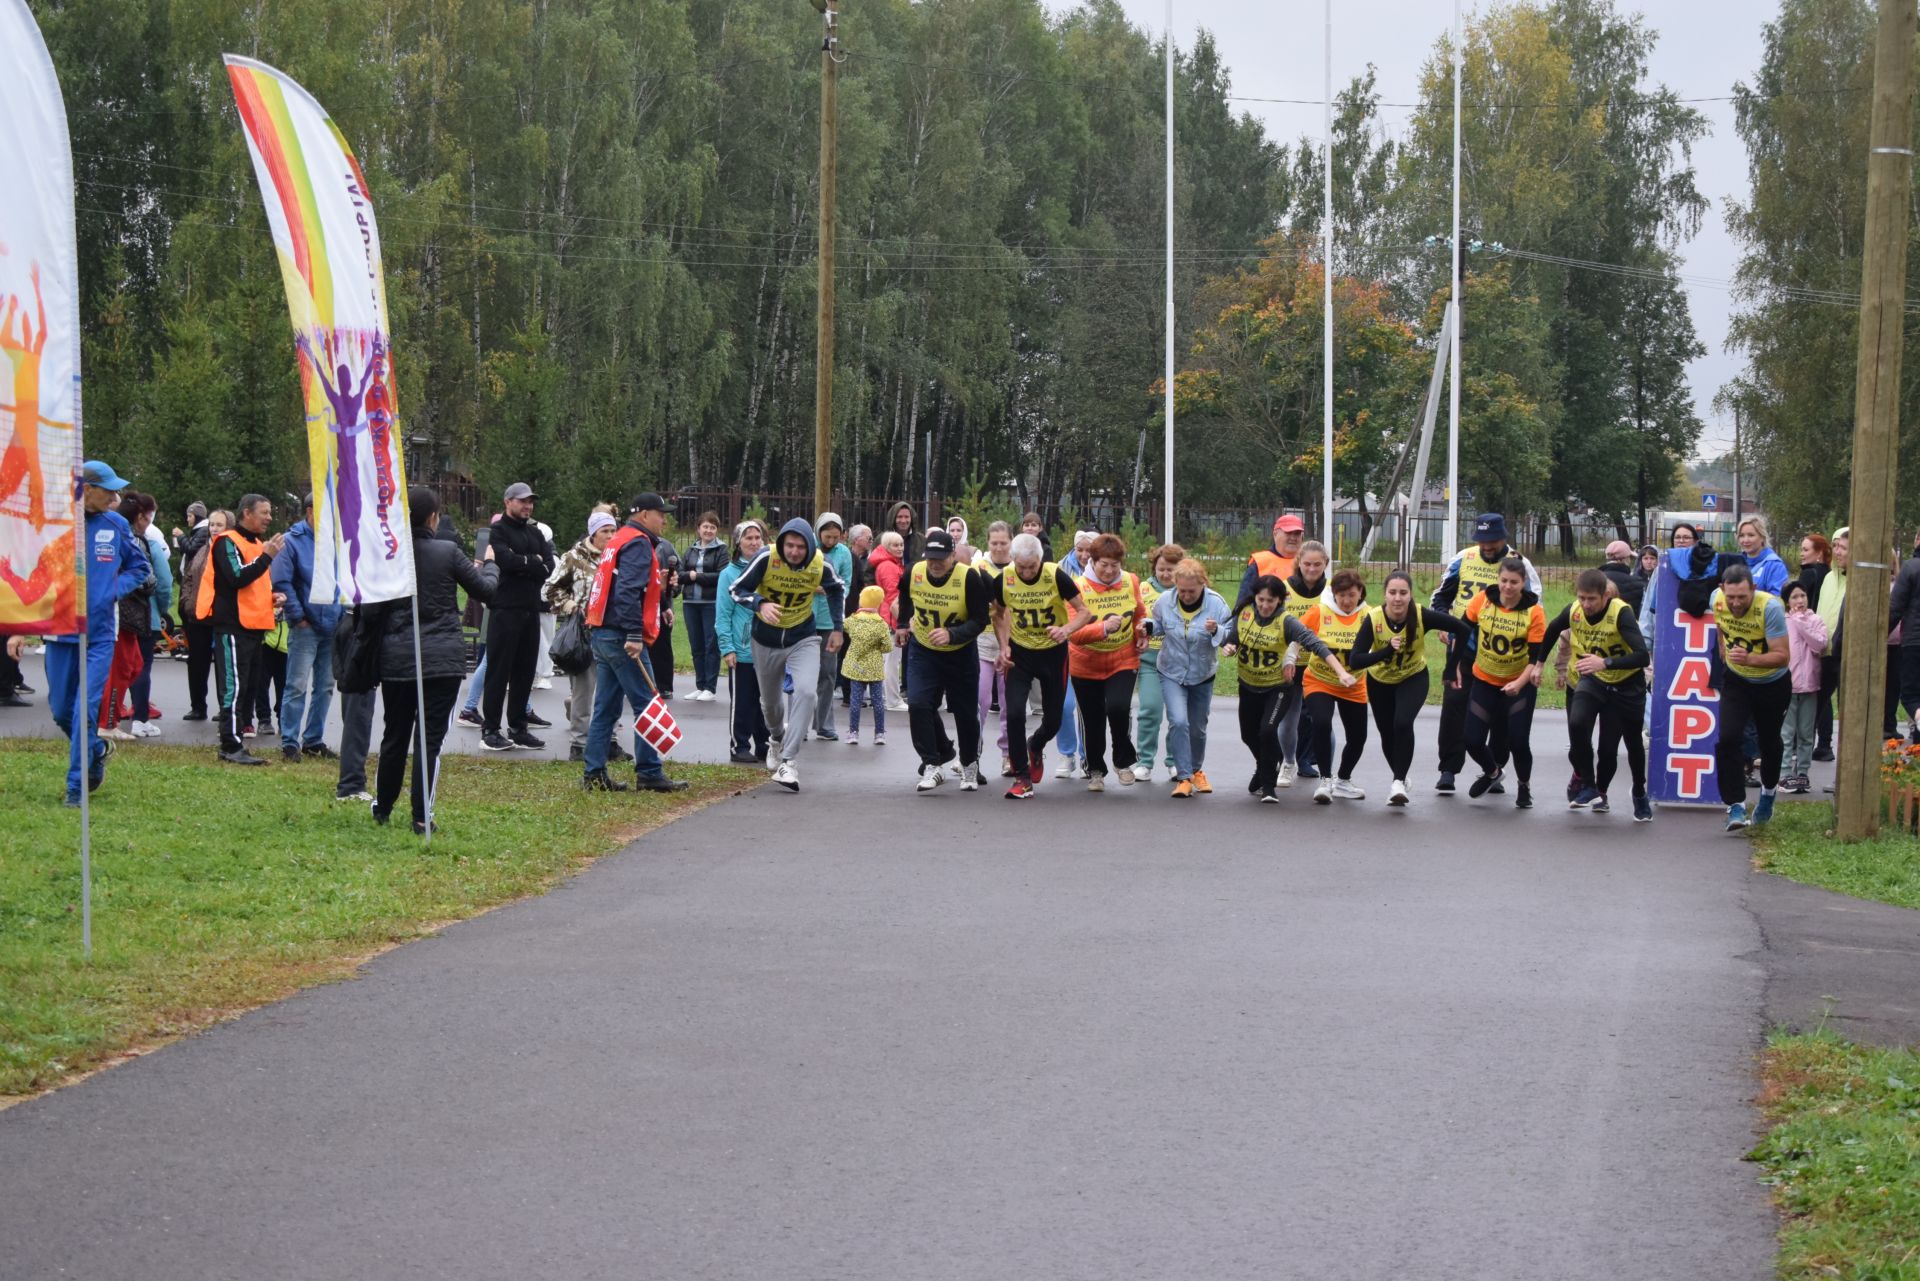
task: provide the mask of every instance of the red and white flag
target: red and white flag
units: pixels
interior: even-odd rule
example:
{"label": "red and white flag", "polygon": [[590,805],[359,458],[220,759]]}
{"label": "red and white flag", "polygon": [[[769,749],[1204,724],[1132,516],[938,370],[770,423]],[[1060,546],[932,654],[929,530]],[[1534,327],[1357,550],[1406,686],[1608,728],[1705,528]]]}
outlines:
{"label": "red and white flag", "polygon": [[683,733],[663,699],[656,696],[641,713],[635,723],[634,728],[639,737],[664,757],[682,740]]}

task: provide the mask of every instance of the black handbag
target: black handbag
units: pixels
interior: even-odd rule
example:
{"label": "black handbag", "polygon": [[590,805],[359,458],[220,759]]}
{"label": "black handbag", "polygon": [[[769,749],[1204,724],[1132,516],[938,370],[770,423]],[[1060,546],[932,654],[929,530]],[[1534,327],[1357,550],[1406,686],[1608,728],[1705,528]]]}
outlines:
{"label": "black handbag", "polygon": [[563,672],[572,675],[584,672],[593,666],[595,660],[580,610],[576,609],[560,621],[555,630],[554,638],[550,646],[550,656],[555,666]]}
{"label": "black handbag", "polygon": [[336,688],[343,693],[354,694],[371,692],[377,688],[379,681],[379,655],[385,612],[378,610],[366,612],[356,605],[343,613],[335,631],[332,653],[332,666]]}

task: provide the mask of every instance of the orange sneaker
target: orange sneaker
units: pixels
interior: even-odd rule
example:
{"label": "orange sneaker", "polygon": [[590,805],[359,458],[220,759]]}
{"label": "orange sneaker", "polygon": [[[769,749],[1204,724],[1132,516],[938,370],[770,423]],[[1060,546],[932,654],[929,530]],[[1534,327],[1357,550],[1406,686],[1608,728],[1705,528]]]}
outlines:
{"label": "orange sneaker", "polygon": [[1190,799],[1194,794],[1194,786],[1191,780],[1182,779],[1176,782],[1171,793],[1172,799]]}
{"label": "orange sneaker", "polygon": [[1196,770],[1192,776],[1193,790],[1200,794],[1211,794],[1213,790],[1209,781],[1203,770]]}

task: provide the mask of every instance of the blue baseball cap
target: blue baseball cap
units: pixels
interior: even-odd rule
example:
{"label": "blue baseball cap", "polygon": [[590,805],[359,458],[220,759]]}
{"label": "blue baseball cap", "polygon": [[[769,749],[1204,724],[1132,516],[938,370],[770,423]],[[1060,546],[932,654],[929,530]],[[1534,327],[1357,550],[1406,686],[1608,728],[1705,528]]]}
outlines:
{"label": "blue baseball cap", "polygon": [[104,461],[90,460],[83,463],[82,478],[85,484],[116,492],[126,488],[129,482],[117,475],[113,469]]}
{"label": "blue baseball cap", "polygon": [[1503,515],[1496,512],[1481,514],[1475,524],[1474,541],[1479,542],[1507,541],[1508,535]]}

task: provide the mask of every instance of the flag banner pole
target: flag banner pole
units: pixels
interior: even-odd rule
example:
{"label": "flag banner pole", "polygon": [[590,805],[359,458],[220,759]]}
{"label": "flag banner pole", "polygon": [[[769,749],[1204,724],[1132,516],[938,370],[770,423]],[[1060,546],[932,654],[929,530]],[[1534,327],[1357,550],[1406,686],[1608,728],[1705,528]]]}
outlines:
{"label": "flag banner pole", "polygon": [[80,352],[79,292],[72,161],[67,119],[57,74],[36,22],[23,0],[0,0],[0,171],[9,179],[0,186],[0,385],[0,636],[74,637],[77,657],[69,760],[78,763],[82,954],[90,958],[92,938],[89,780],[95,768],[92,695],[87,669],[86,566]]}

